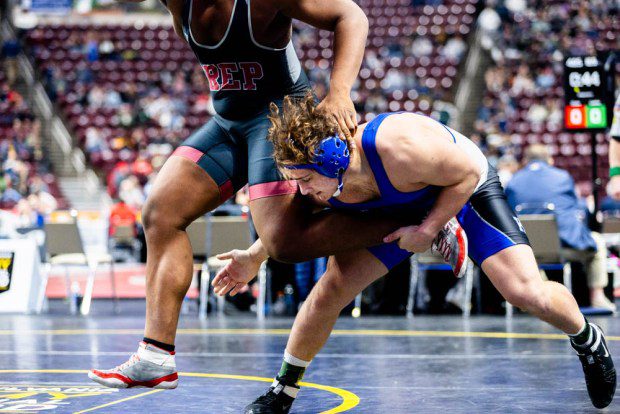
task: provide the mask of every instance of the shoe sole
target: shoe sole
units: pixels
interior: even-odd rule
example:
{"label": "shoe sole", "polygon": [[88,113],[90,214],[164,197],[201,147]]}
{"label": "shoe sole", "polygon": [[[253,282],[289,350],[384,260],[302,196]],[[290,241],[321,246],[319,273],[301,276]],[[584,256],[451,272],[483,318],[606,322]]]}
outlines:
{"label": "shoe sole", "polygon": [[[617,386],[616,371],[615,366],[613,369],[614,374],[613,389],[612,395],[608,396],[609,399],[604,401],[598,401],[597,405],[592,399],[592,397],[590,394],[590,390],[588,388],[588,393],[592,403],[595,408],[599,409],[603,409],[611,404],[615,395],[616,387]],[[598,324],[591,323],[591,325],[595,326],[598,330],[601,336],[601,340],[608,352],[609,350],[605,337],[603,330]],[[610,359],[612,354],[609,354]],[[613,364],[613,358],[612,361]]]}
{"label": "shoe sole", "polygon": [[469,260],[468,253],[468,239],[463,228],[461,226],[458,222],[458,227],[456,232],[457,238],[459,242],[459,253],[464,252],[463,262],[456,277],[461,279],[465,274],[467,270]]}
{"label": "shoe sole", "polygon": [[120,389],[127,388],[140,388],[163,389],[173,389],[177,388],[178,384],[178,379],[173,380],[169,381],[164,380],[152,386],[139,382],[126,382],[118,378],[113,377],[103,378],[91,371],[88,372],[88,377],[95,382],[99,384],[107,387]]}

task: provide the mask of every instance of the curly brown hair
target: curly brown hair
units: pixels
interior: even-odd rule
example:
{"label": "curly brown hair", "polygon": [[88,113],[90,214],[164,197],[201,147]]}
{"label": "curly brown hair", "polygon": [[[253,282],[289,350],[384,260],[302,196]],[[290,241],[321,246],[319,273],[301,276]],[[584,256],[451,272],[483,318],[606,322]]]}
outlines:
{"label": "curly brown hair", "polygon": [[271,123],[268,133],[268,138],[274,145],[274,158],[279,168],[294,165],[307,164],[313,162],[315,151],[320,142],[325,138],[338,132],[338,124],[333,118],[324,112],[317,109],[314,97],[310,90],[302,99],[285,96],[281,112],[276,104],[271,103],[269,119]]}

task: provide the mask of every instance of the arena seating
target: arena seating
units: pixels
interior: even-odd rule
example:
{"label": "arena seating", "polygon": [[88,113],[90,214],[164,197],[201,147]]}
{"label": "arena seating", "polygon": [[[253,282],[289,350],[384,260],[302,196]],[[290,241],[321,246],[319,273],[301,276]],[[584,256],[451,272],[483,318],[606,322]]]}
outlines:
{"label": "arena seating", "polygon": [[[177,144],[208,119],[209,113],[193,104],[198,96],[204,95],[208,86],[191,50],[169,27],[153,26],[137,23],[133,26],[107,25],[96,27],[87,24],[38,26],[26,35],[26,41],[50,95],[54,99],[80,146],[85,147],[89,127],[95,127],[104,141],[102,151],[86,150],[90,163],[108,173],[119,160],[131,161],[152,142]],[[448,0],[437,6],[417,6],[409,0],[363,0],[359,3],[369,17],[370,31],[366,58],[354,94],[354,100],[361,116],[369,119],[375,114],[366,110],[364,102],[372,91],[379,89],[385,110],[408,110],[432,114],[437,108],[436,102],[452,102],[462,56],[447,55],[444,50],[447,40],[457,34],[465,37],[471,32],[475,18],[477,0]],[[332,58],[331,33],[296,22],[294,39],[300,59],[314,84],[327,83],[324,76]],[[166,95],[178,103],[178,123],[172,127],[164,127],[155,117],[137,116],[147,94],[157,98]],[[95,84],[105,92],[118,91],[122,100],[113,105],[88,105],[88,94]],[[103,41],[112,42],[114,54],[93,57],[88,54],[89,45],[100,46]],[[415,56],[411,42],[418,38],[428,39],[433,47],[424,56]],[[123,125],[119,118],[120,105],[130,103],[131,125]],[[397,68],[400,74],[394,85],[386,85],[384,79],[390,67]],[[178,72],[186,75],[175,90],[172,83],[162,80],[162,74],[173,79]],[[146,138],[138,142],[131,135],[139,128]],[[135,89],[138,95],[127,98],[127,89]],[[368,57],[370,52],[382,65],[373,64]]]}
{"label": "arena seating", "polygon": [[[3,184],[0,208],[10,209],[16,206],[19,198],[27,196],[39,188],[46,190],[56,199],[59,208],[68,208],[68,202],[62,195],[54,175],[49,169],[42,145],[39,129],[39,123],[25,100],[13,87],[8,84],[4,71],[0,69],[0,161],[2,165],[1,175]],[[10,187],[17,191],[15,195],[4,194],[7,180],[11,182]],[[10,156],[13,151],[16,157]]]}
{"label": "arena seating", "polygon": [[[476,127],[479,134],[486,135],[490,132],[507,136],[517,153],[525,146],[535,143],[543,143],[549,146],[558,167],[569,170],[577,182],[590,180],[592,168],[590,134],[564,132],[563,127],[563,108],[564,102],[562,61],[565,54],[595,54],[602,51],[618,50],[620,25],[612,2],[597,2],[596,6],[589,7],[585,2],[555,0],[547,2],[544,9],[536,7],[537,2],[528,1],[526,9],[521,12],[504,11],[502,29],[494,39],[493,52],[503,51],[499,54],[492,53],[496,63],[488,72],[487,90]],[[608,146],[606,136],[598,134],[596,150],[599,156],[598,175],[606,181],[608,170]],[[533,53],[522,53],[524,44]],[[539,118],[534,112],[534,107],[539,110]]]}

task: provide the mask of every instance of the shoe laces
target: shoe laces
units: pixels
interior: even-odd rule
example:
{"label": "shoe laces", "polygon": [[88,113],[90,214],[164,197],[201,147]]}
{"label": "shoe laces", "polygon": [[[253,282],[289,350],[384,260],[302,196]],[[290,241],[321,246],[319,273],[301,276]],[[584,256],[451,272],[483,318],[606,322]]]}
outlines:
{"label": "shoe laces", "polygon": [[446,237],[446,233],[450,230],[444,228],[439,234],[435,240],[435,242],[433,246],[435,251],[436,251],[443,257],[445,261],[449,262],[451,257],[453,248],[449,237]]}
{"label": "shoe laces", "polygon": [[115,370],[120,371],[121,371],[131,366],[140,361],[140,359],[137,353],[133,353],[129,360],[120,365],[115,368]]}

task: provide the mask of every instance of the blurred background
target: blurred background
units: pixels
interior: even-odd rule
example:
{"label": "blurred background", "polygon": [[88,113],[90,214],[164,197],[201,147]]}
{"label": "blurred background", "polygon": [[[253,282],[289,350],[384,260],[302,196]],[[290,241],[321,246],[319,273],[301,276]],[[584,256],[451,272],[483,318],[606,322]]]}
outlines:
{"label": "blurred background", "polygon": [[[214,114],[207,79],[188,45],[174,34],[168,12],[155,0],[125,5],[107,0],[2,0],[0,30],[2,64],[0,68],[0,282],[0,311],[89,312],[92,293],[93,307],[117,298],[141,302],[144,297],[146,247],[139,213],[161,166],[176,147]],[[607,91],[605,121],[591,128],[570,126],[566,122],[565,61],[570,56],[598,57],[597,68],[617,85],[619,64],[612,59],[620,43],[619,1],[610,0],[362,0],[357,2],[368,16],[370,28],[364,61],[352,94],[360,123],[386,111],[407,111],[424,113],[472,138],[498,170],[512,205],[523,215],[546,213],[556,225],[549,231],[530,232],[530,228],[547,229],[548,222],[523,219],[540,252],[541,276],[569,283],[585,312],[613,313],[618,264],[619,203],[607,197],[609,135],[605,132],[612,117],[613,88]],[[325,267],[325,259],[294,265],[269,261],[258,282],[233,299],[217,300],[203,287],[219,264],[207,260],[218,251],[216,240],[229,232],[226,223],[246,223],[240,231],[252,236],[246,191],[242,191],[191,229],[197,271],[184,308],[184,314],[219,311],[226,314],[293,315]],[[423,255],[394,269],[389,276],[372,285],[346,312],[354,314],[459,313],[504,313],[513,311],[476,268],[458,283],[445,266]],[[326,95],[333,55],[331,33],[295,21],[292,41],[319,98]],[[560,184],[551,182],[545,194],[528,194],[528,180],[539,180],[534,165],[540,162],[566,171],[572,194],[553,194]],[[580,227],[580,241],[564,235],[564,229]],[[560,218],[565,209],[574,213],[572,222]],[[523,177],[518,183],[510,181],[522,169]],[[582,78],[584,88],[597,83]]]}

